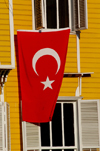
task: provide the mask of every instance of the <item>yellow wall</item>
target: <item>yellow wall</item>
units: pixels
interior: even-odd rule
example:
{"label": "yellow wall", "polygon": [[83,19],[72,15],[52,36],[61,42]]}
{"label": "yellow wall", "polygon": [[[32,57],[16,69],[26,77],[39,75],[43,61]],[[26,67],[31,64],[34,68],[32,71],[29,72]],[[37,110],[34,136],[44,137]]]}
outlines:
{"label": "yellow wall", "polygon": [[11,63],[11,54],[10,39],[10,33],[9,18],[9,9],[8,0],[0,0],[0,64],[3,65],[10,65]]}
{"label": "yellow wall", "polygon": [[88,30],[86,30],[82,31],[81,35],[80,46],[81,54],[80,52],[81,64],[81,72],[95,72],[93,73],[91,78],[83,78],[82,81],[82,96],[84,96],[84,99],[100,99],[100,1],[98,0],[88,0]]}
{"label": "yellow wall", "polygon": [[[84,96],[84,99],[100,99],[100,46],[100,0],[87,0],[88,4],[88,26],[89,26],[88,30],[81,31],[80,47],[81,67],[81,72],[94,72],[94,73],[91,78],[83,78],[82,83],[82,96]],[[20,114],[21,110],[19,101],[20,101],[19,97],[20,97],[18,86],[18,81],[17,60],[17,47],[15,50],[15,54],[16,68],[10,72],[7,83],[5,85],[5,101],[7,101],[10,105],[10,113],[11,119],[10,117],[11,127],[11,151],[20,151],[22,147],[21,143],[21,135],[20,118]],[[14,26],[14,32],[15,37],[16,39],[17,29],[32,29],[32,1],[30,0],[13,0]],[[6,4],[3,2],[6,0],[0,0],[0,12],[0,59],[5,64],[9,62],[10,63],[9,57],[10,55],[10,50],[8,22],[8,18],[7,19],[3,19],[1,13],[2,10],[4,18],[8,17],[8,10]],[[65,68],[65,72],[77,72],[77,67],[76,40],[76,36],[74,35],[70,35],[68,53]],[[63,82],[60,91],[59,96],[75,96],[75,92],[78,85],[78,78],[63,78]],[[1,42],[2,38],[4,38],[4,42]],[[6,30],[4,29],[4,30],[1,28],[7,28]],[[2,36],[3,33],[6,36]],[[5,50],[7,53],[4,54]],[[3,43],[5,43],[5,47],[4,45]]]}
{"label": "yellow wall", "polygon": [[31,30],[32,28],[32,0],[13,0],[13,6],[14,20],[14,32],[15,36],[17,34],[17,30],[20,29]]}
{"label": "yellow wall", "polygon": [[[77,72],[77,56],[76,41],[76,35],[70,35],[68,47],[67,60],[66,58],[65,71],[63,72]],[[75,92],[77,87],[78,87],[78,78],[63,78],[63,80],[59,95],[60,96],[75,96]]]}

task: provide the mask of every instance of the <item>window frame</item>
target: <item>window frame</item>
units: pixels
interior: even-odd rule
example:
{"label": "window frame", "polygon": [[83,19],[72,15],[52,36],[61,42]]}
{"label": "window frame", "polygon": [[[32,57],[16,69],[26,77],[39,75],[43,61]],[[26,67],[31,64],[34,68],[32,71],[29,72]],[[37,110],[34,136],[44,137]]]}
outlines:
{"label": "window frame", "polygon": [[[53,146],[52,145],[52,121],[49,122],[50,130],[50,147],[45,146],[47,147],[41,146],[41,129],[39,126],[39,134],[40,146],[39,150],[40,148],[40,150],[45,149],[51,150],[52,149],[63,149],[61,150],[66,149],[71,149],[78,150],[77,139],[78,135],[77,137],[77,117],[76,119],[77,115],[76,117],[77,113],[76,114],[77,111],[76,106],[76,102],[71,102],[73,101],[68,102],[70,101],[62,102],[64,101],[60,101],[56,103],[59,104],[57,103],[61,104],[61,116],[62,122],[61,120],[62,124],[61,122],[62,126],[62,136],[63,134],[62,139],[62,144],[64,145],[60,146],[55,146],[57,147]],[[63,122],[64,124],[63,119],[63,104],[70,104],[68,103],[73,104],[73,109],[74,117],[73,115],[74,123],[74,134],[75,146],[68,146],[70,147],[66,146],[65,147],[64,140],[65,140],[64,137],[64,126]]]}
{"label": "window frame", "polygon": [[[47,15],[46,10],[47,12],[46,7],[46,0],[42,0],[41,3],[42,1],[42,14],[43,18],[42,16],[43,22],[43,28],[44,26],[46,30],[48,29],[51,30],[49,29],[53,30],[51,28],[47,28]],[[56,10],[57,14],[56,12],[57,17],[56,15],[57,19],[57,28],[55,29],[60,29],[59,26],[59,11],[58,0],[56,0],[56,7],[57,5]],[[68,0],[68,4],[70,9],[69,10],[69,18],[71,18],[71,2],[72,1]],[[70,28],[71,30],[71,19],[69,19],[69,27],[64,27],[66,28]],[[44,6],[43,4],[44,1]],[[44,11],[43,12],[43,10],[44,10]]]}
{"label": "window frame", "polygon": [[[75,124],[74,129],[74,134],[75,146],[68,146],[70,147],[66,146],[57,146],[57,147],[50,145],[52,146],[41,146],[41,131],[40,124],[36,124],[37,126],[38,134],[38,138],[39,142],[37,147],[33,146],[35,147],[28,147],[27,144],[27,134],[26,136],[27,132],[26,127],[27,122],[23,121],[22,124],[23,140],[23,147],[24,151],[29,151],[29,150],[33,151],[31,150],[37,151],[35,150],[42,151],[43,149],[45,150],[49,150],[51,151],[52,149],[56,150],[54,149],[62,149],[60,150],[64,151],[64,149],[74,149],[74,151],[78,150],[78,145],[79,147],[78,140],[78,134],[77,123],[78,125],[77,116],[77,102],[76,100],[72,101],[74,100],[70,100],[64,99],[67,97],[64,97],[64,98],[62,101],[59,96],[58,99],[57,103],[62,103],[62,107],[63,105],[63,103],[71,103],[73,104],[74,114],[74,118],[73,116],[74,122],[74,126]],[[50,135],[50,139],[52,139],[52,135]],[[51,121],[50,123],[50,129],[51,127]],[[64,138],[64,135],[63,136]]]}
{"label": "window frame", "polygon": [[[87,29],[88,27],[88,16],[87,12],[88,14],[87,9],[87,0],[84,1],[84,11],[85,13],[84,12],[85,17],[84,22],[85,20],[85,27],[80,27],[80,13],[79,4],[79,0],[78,1],[78,11],[77,9],[78,13],[78,29],[75,28],[75,19],[74,12],[74,7],[72,12],[71,10],[72,9],[71,7],[71,0],[68,0],[69,12],[69,27],[65,27],[65,28],[69,28],[71,29],[70,34],[74,34],[75,36],[76,32],[76,31],[83,30],[83,29]],[[41,7],[42,17],[42,21],[43,29],[41,30],[51,30],[54,28],[47,28],[47,22],[46,7],[46,0],[41,0]],[[37,29],[35,27],[35,16],[34,1],[36,0],[32,0],[32,12],[33,18],[32,16],[33,24],[33,30]],[[56,13],[57,11],[56,15],[57,13],[57,28],[55,29],[60,29],[59,26],[59,13],[58,0],[56,0],[56,4],[57,8]],[[72,22],[72,18],[73,20],[73,25]],[[75,5],[73,4],[72,4],[73,6]]]}

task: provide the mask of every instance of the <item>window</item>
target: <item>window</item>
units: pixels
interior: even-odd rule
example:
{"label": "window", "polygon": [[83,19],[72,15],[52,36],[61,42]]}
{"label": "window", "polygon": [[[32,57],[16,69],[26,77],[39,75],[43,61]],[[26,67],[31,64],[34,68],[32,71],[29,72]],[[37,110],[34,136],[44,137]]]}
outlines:
{"label": "window", "polygon": [[98,151],[99,148],[100,150],[100,100],[79,100],[76,102],[65,102],[67,101],[62,102],[62,101],[57,103],[52,121],[48,123],[36,124],[25,122],[22,123],[23,129],[23,150],[26,151],[53,151],[79,151],[77,150],[84,151]]}
{"label": "window", "polygon": [[75,103],[70,103],[66,102],[68,103],[57,103],[56,106],[53,117],[52,122],[46,123],[44,123],[40,124],[41,143],[41,147],[45,147],[44,148],[48,146],[48,149],[58,149],[62,150],[63,149],[67,149],[72,148],[73,151],[74,151],[75,147],[77,150],[76,135],[76,122],[74,116],[76,116]]}
{"label": "window", "polygon": [[[46,29],[56,29],[68,27],[71,29],[71,32],[78,31],[76,30],[86,29],[87,27],[87,0],[37,0],[39,1],[33,0],[34,7],[33,10],[34,10],[33,13],[35,20],[33,20],[33,24],[35,21],[34,29],[38,29],[44,27]],[[40,22],[40,24],[37,28],[37,23],[38,25]],[[38,3],[38,7],[36,7],[37,5]],[[38,13],[38,17],[37,15]]]}
{"label": "window", "polygon": [[[24,129],[23,141],[25,141],[23,144],[25,145],[24,147],[24,150],[25,151],[29,150],[31,150],[31,151],[40,149],[42,151],[46,150],[51,151],[49,150],[63,151],[76,151],[77,149],[77,133],[76,108],[76,102],[60,102],[56,104],[56,106],[53,117],[52,121],[48,123],[41,123],[40,126],[31,123],[27,123],[25,122],[26,125]],[[27,150],[25,148],[26,145],[27,147]],[[26,138],[26,141],[25,140]]]}

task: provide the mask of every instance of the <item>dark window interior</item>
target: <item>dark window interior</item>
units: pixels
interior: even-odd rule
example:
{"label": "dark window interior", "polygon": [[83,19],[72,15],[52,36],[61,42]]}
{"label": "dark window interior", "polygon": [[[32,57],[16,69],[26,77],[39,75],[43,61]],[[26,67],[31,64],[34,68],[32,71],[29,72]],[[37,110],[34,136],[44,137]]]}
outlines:
{"label": "dark window interior", "polygon": [[41,130],[41,146],[50,146],[50,134],[49,127],[49,123],[42,123],[40,124]]}
{"label": "dark window interior", "polygon": [[47,8],[46,9],[47,11],[47,28],[57,28],[57,24],[56,11],[56,0],[47,0],[46,2],[47,6],[46,4]]}
{"label": "dark window interior", "polygon": [[[51,150],[51,151],[62,151],[64,150],[58,149],[53,149],[55,150]],[[65,149],[64,151],[74,151],[74,149]],[[50,150],[42,150],[43,151],[50,151]],[[32,149],[32,151],[33,151],[33,150]]]}
{"label": "dark window interior", "polygon": [[64,149],[64,151],[74,151],[74,149]]}
{"label": "dark window interior", "polygon": [[57,103],[55,109],[52,121],[52,134],[53,146],[62,146],[62,128],[61,115],[61,104],[59,103]]}
{"label": "dark window interior", "polygon": [[[57,14],[56,7],[57,9],[56,4],[56,0],[47,0],[46,3],[47,8],[46,6],[47,14],[47,28],[55,28],[53,29],[57,28],[57,16],[56,12]],[[69,15],[68,4],[68,0],[60,0],[57,2],[59,2],[58,6],[59,4],[59,28],[69,27]]]}
{"label": "dark window interior", "polygon": [[[65,146],[73,146],[75,145],[74,138],[74,126],[73,105],[72,103],[64,103],[63,106],[63,112],[64,118],[63,116],[64,124],[64,134]],[[57,103],[55,109],[54,114],[52,120],[52,146],[62,146],[62,126],[61,109],[61,103]],[[41,129],[41,145],[44,146],[50,146],[50,130],[49,123],[42,123],[41,125],[40,123]],[[65,151],[69,151],[69,149],[65,149],[67,150],[63,150]],[[72,150],[74,149],[70,150],[70,151],[74,151]]]}
{"label": "dark window interior", "polygon": [[73,110],[73,104],[68,104],[64,103],[63,105],[64,111],[64,127],[65,141],[65,146],[74,146],[75,145],[74,140],[74,125]]}
{"label": "dark window interior", "polygon": [[59,0],[59,28],[69,27],[69,15],[68,4],[68,0]]}

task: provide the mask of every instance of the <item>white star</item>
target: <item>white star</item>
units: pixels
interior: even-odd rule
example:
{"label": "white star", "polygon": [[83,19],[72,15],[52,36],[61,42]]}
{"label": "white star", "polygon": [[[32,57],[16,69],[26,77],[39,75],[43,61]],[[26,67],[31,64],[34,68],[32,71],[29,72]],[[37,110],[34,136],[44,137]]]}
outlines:
{"label": "white star", "polygon": [[51,85],[55,80],[50,81],[48,75],[46,81],[40,83],[44,84],[44,89],[42,90],[45,90],[47,88],[53,89]]}

